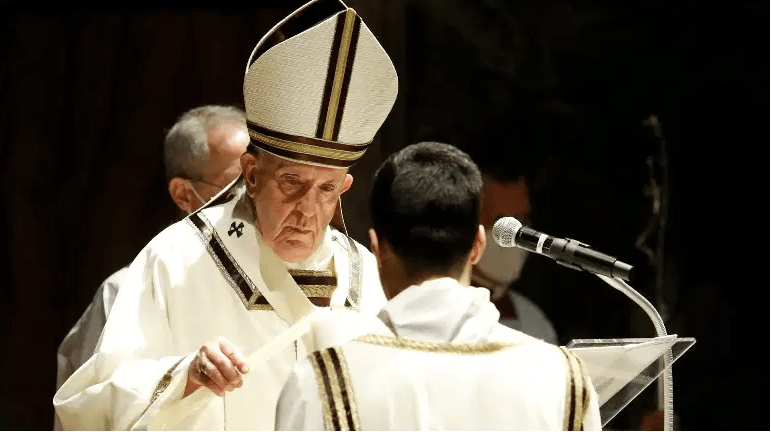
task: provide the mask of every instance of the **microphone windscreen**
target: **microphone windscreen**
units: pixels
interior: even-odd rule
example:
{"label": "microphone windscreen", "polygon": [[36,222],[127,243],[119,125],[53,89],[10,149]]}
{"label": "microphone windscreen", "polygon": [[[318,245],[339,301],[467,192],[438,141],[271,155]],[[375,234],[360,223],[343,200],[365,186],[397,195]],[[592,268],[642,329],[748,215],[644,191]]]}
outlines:
{"label": "microphone windscreen", "polygon": [[515,236],[517,232],[523,225],[516,219],[512,217],[504,217],[497,220],[494,225],[492,231],[493,238],[496,243],[502,247],[515,247]]}

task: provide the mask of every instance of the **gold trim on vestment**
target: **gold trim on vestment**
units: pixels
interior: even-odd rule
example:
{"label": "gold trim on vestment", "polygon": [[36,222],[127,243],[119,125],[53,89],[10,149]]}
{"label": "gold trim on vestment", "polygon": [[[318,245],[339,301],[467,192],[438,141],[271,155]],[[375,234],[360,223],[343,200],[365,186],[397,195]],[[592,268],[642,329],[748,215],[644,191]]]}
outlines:
{"label": "gold trim on vestment", "polygon": [[[333,423],[333,415],[329,400],[329,396],[327,390],[327,386],[330,381],[328,373],[329,373],[324,364],[319,361],[320,354],[317,352],[310,355],[309,359],[315,373],[317,380],[319,395],[322,405],[322,410],[325,426],[325,430],[334,430],[336,429]],[[325,370],[322,372],[322,367]]]}
{"label": "gold trim on vestment", "polygon": [[563,347],[559,347],[565,357],[566,361],[567,371],[564,412],[563,415],[563,425],[562,430],[570,432],[572,424],[572,417],[574,414],[574,382],[571,358],[569,351]]}
{"label": "gold trim on vestment", "polygon": [[310,354],[309,359],[314,370],[317,381],[320,397],[322,404],[324,421],[326,430],[356,431],[361,430],[349,370],[342,349],[333,347]]}
{"label": "gold trim on vestment", "polygon": [[150,404],[155,402],[162,392],[166,390],[171,382],[172,378],[172,374],[179,364],[183,361],[185,357],[182,357],[170,367],[162,377],[155,389],[151,397]]}
{"label": "gold trim on vestment", "polygon": [[[260,297],[260,292],[234,259],[222,241],[213,225],[203,213],[198,212],[185,219],[192,228],[203,244],[216,266],[247,309],[253,309],[251,300]],[[238,274],[245,282],[252,292],[251,297],[247,299],[229,271],[225,267],[211,246],[212,239],[218,244],[226,259],[231,263]],[[193,216],[197,217],[201,220],[205,227],[205,232],[199,229],[191,219]]]}
{"label": "gold trim on vestment", "polygon": [[338,348],[334,348],[335,352],[337,353],[344,381],[344,388],[348,396],[347,409],[350,413],[353,424],[349,425],[351,431],[357,431],[361,430],[357,406],[354,395],[351,378],[346,359],[345,358],[342,349]]}
{"label": "gold trim on vestment", "polygon": [[515,346],[515,343],[494,341],[490,342],[474,343],[456,343],[436,342],[417,340],[380,335],[370,334],[355,338],[355,341],[390,347],[437,353],[466,354],[486,354],[500,351]]}
{"label": "gold trim on vestment", "polygon": [[[333,292],[337,289],[337,285],[321,285],[299,284],[297,285],[306,297],[316,297],[331,298]],[[288,269],[289,274],[296,280],[300,277],[304,277],[333,278],[337,279],[337,274],[333,269],[321,270],[293,269]],[[258,294],[257,298],[252,298],[250,309],[259,310],[274,310],[270,304],[254,304],[260,297]],[[331,267],[334,261],[330,262]]]}
{"label": "gold trim on vestment", "polygon": [[304,276],[327,277],[335,277],[336,275],[335,271],[330,269],[326,270],[316,270],[294,269],[289,269],[288,271],[292,277],[300,276]]}
{"label": "gold trim on vestment", "polygon": [[308,297],[319,297],[330,298],[336,287],[331,285],[298,285],[301,291]]}
{"label": "gold trim on vestment", "polygon": [[338,423],[340,426],[339,430],[345,431],[349,430],[348,424],[345,413],[346,407],[344,404],[342,394],[342,388],[339,383],[340,378],[330,356],[330,349],[325,350],[321,351],[321,356],[325,364],[329,378],[335,410],[336,411],[331,414],[337,417]]}
{"label": "gold trim on vestment", "polygon": [[582,401],[580,414],[579,421],[580,419],[579,429],[583,431],[584,429],[584,422],[589,405],[589,396],[590,385],[588,373],[586,370],[583,360],[576,356],[574,356],[579,367],[579,371],[582,379],[581,382]]}
{"label": "gold trim on vestment", "polygon": [[559,347],[567,359],[568,375],[566,382],[566,397],[563,429],[571,431],[579,430],[583,430],[583,424],[587,406],[588,396],[586,375],[578,358],[565,347]]}

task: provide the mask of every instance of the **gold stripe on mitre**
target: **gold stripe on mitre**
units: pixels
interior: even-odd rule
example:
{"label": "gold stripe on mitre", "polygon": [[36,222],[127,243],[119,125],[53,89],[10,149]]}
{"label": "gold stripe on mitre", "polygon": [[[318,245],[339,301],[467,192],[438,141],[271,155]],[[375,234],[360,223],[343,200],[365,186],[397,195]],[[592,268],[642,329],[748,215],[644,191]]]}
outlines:
{"label": "gold stripe on mitre", "polygon": [[[336,61],[333,71],[332,81],[331,92],[329,96],[329,101],[326,113],[321,113],[322,115],[326,114],[322,138],[326,140],[334,139],[334,130],[337,117],[342,117],[341,96],[343,89],[343,85],[346,75],[350,75],[353,61],[349,62],[349,55],[351,60],[355,54],[355,45],[356,40],[353,37],[355,28],[354,23],[361,25],[357,15],[353,9],[347,9],[344,16],[344,22],[342,28],[342,36],[338,47],[332,47],[337,50]],[[355,32],[356,39],[358,38],[358,31]],[[353,40],[355,44],[351,46]],[[332,63],[329,68],[332,69]]]}
{"label": "gold stripe on mitre", "polygon": [[293,135],[272,131],[247,120],[247,128],[253,145],[277,156],[298,161],[335,167],[349,167],[356,163],[364,154],[372,141],[361,143],[343,143],[314,138]]}

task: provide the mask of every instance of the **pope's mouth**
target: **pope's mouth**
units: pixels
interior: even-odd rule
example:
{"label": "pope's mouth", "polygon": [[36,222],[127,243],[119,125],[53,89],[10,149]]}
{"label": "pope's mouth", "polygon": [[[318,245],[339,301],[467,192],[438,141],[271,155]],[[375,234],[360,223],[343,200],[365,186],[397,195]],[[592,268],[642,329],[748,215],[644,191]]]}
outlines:
{"label": "pope's mouth", "polygon": [[285,234],[288,235],[312,235],[313,231],[312,230],[296,228],[294,227],[286,227],[285,230]]}
{"label": "pope's mouth", "polygon": [[285,243],[294,248],[298,248],[299,249],[308,246],[308,243],[304,241],[288,239],[284,241],[286,242]]}
{"label": "pope's mouth", "polygon": [[312,243],[314,236],[313,230],[303,229],[292,227],[285,227],[282,231],[279,239],[295,247],[300,247]]}

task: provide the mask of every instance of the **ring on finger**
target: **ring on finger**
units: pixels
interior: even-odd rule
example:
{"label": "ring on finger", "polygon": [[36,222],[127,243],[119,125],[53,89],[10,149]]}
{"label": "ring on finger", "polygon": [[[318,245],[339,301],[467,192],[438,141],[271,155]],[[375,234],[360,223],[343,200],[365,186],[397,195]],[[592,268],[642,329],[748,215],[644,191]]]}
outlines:
{"label": "ring on finger", "polygon": [[198,366],[199,372],[203,375],[204,375],[208,376],[207,372],[206,372],[208,368],[208,362],[206,362],[206,361],[203,356],[202,356]]}

